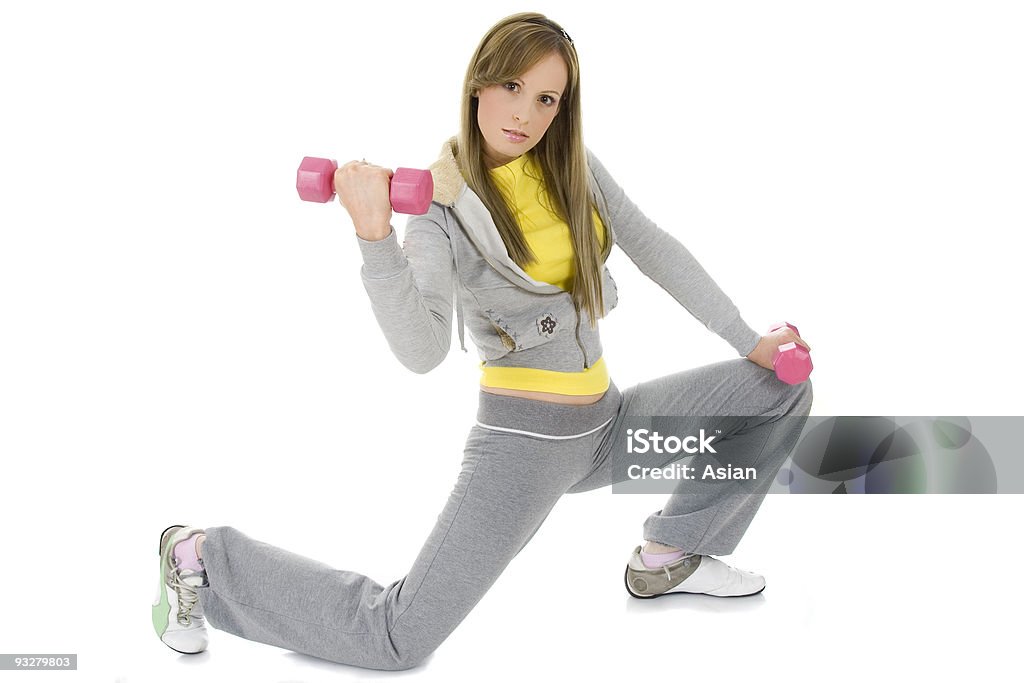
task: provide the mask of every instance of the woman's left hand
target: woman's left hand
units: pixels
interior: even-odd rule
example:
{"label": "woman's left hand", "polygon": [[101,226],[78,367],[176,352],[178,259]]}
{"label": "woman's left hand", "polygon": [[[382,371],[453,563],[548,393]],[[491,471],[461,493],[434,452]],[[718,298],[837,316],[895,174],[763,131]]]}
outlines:
{"label": "woman's left hand", "polygon": [[762,336],[754,350],[745,357],[768,370],[774,370],[772,363],[772,357],[780,345],[790,342],[796,342],[811,351],[810,345],[799,336],[788,326],[784,326],[779,329]]}

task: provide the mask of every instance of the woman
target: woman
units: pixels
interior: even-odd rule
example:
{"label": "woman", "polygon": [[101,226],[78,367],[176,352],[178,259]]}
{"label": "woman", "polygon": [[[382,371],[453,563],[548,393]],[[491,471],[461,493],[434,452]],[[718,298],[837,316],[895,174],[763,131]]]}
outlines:
{"label": "woman", "polygon": [[[377,669],[408,669],[421,661],[445,640],[532,537],[562,495],[594,489],[625,479],[621,445],[629,418],[680,415],[683,428],[716,427],[719,449],[758,465],[758,483],[748,491],[763,494],[796,441],[812,400],[810,383],[791,386],[776,379],[769,357],[778,344],[802,340],[789,328],[758,336],[687,250],[638,211],[582,140],[578,62],[569,34],[539,13],[518,13],[499,22],[483,37],[466,74],[460,134],[443,145],[440,157],[431,167],[436,191],[428,214],[409,218],[402,247],[390,225],[389,170],[359,160],[343,165],[334,176],[339,199],[351,217],[363,259],[362,280],[389,347],[413,372],[428,372],[445,358],[450,348],[453,301],[461,348],[465,351],[463,327],[468,327],[480,355],[481,381],[477,422],[469,431],[461,472],[443,511],[407,576],[384,586],[354,572],[342,571],[252,539],[231,527],[168,527],[160,539],[161,598],[154,608],[154,626],[164,642],[180,652],[201,652],[207,645],[205,621],[242,637],[334,661]],[[665,505],[644,522],[645,549],[635,548],[626,567],[626,588],[636,598],[683,592],[735,597],[761,592],[765,580],[710,556],[731,553],[760,504],[762,495],[740,495],[732,485],[697,492],[681,483]],[[743,357],[661,377],[618,392],[605,367],[596,321],[617,305],[617,290],[605,263],[613,244]],[[663,467],[681,456],[657,455],[644,463]]]}

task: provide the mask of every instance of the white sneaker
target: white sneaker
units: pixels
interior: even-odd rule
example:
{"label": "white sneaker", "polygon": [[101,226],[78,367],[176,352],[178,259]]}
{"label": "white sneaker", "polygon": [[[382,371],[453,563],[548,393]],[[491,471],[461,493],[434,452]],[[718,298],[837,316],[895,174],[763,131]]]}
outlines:
{"label": "white sneaker", "polygon": [[175,651],[185,654],[194,654],[204,651],[208,644],[208,635],[202,608],[199,602],[196,587],[209,585],[205,572],[196,572],[190,569],[178,569],[173,554],[174,544],[203,532],[203,530],[188,526],[175,525],[167,528],[162,534],[160,541],[160,575],[159,592],[152,606],[153,625],[162,642]]}
{"label": "white sneaker", "polygon": [[630,595],[639,598],[651,598],[670,593],[688,593],[705,594],[720,597],[732,597],[759,594],[765,587],[765,579],[759,574],[734,568],[722,561],[709,555],[687,555],[662,567],[650,568],[643,564],[640,553],[642,547],[638,545],[629,558],[625,574],[625,584]]}

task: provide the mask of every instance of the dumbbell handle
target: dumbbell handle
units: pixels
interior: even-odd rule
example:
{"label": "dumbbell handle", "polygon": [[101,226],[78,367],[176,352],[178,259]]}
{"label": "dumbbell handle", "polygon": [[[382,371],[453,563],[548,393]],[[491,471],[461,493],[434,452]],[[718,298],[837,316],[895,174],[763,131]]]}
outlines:
{"label": "dumbbell handle", "polygon": [[[773,352],[772,363],[778,378],[788,384],[798,384],[807,380],[813,368],[808,348],[796,342],[789,342],[780,346]],[[795,325],[787,322],[783,322],[771,327],[769,334],[783,327],[790,327],[799,337],[799,332]]]}
{"label": "dumbbell handle", "polygon": [[[398,167],[390,179],[390,200],[393,210],[398,213],[417,215],[425,214],[429,208],[433,194],[433,181],[430,171],[402,167]],[[324,203],[331,201],[335,197],[334,184],[334,174],[338,167],[336,160],[314,157],[304,157],[298,169],[296,177],[296,188],[301,200]]]}

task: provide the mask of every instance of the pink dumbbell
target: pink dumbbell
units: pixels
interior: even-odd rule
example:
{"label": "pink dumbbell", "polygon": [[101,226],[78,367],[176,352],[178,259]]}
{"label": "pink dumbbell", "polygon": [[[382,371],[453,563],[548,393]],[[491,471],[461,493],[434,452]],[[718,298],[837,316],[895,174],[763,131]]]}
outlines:
{"label": "pink dumbbell", "polygon": [[[808,349],[797,342],[789,342],[779,346],[772,356],[772,363],[778,378],[788,384],[798,384],[806,381],[813,368]],[[769,332],[773,332],[784,327],[790,327],[799,337],[799,330],[792,324],[785,321],[772,327]]]}
{"label": "pink dumbbell", "polygon": [[[400,167],[396,169],[390,181],[390,199],[393,210],[398,213],[420,215],[428,211],[433,195],[433,181],[430,171]],[[335,195],[334,188],[334,173],[338,167],[336,160],[308,157],[303,158],[297,172],[296,187],[301,200],[325,203],[332,200]]]}

